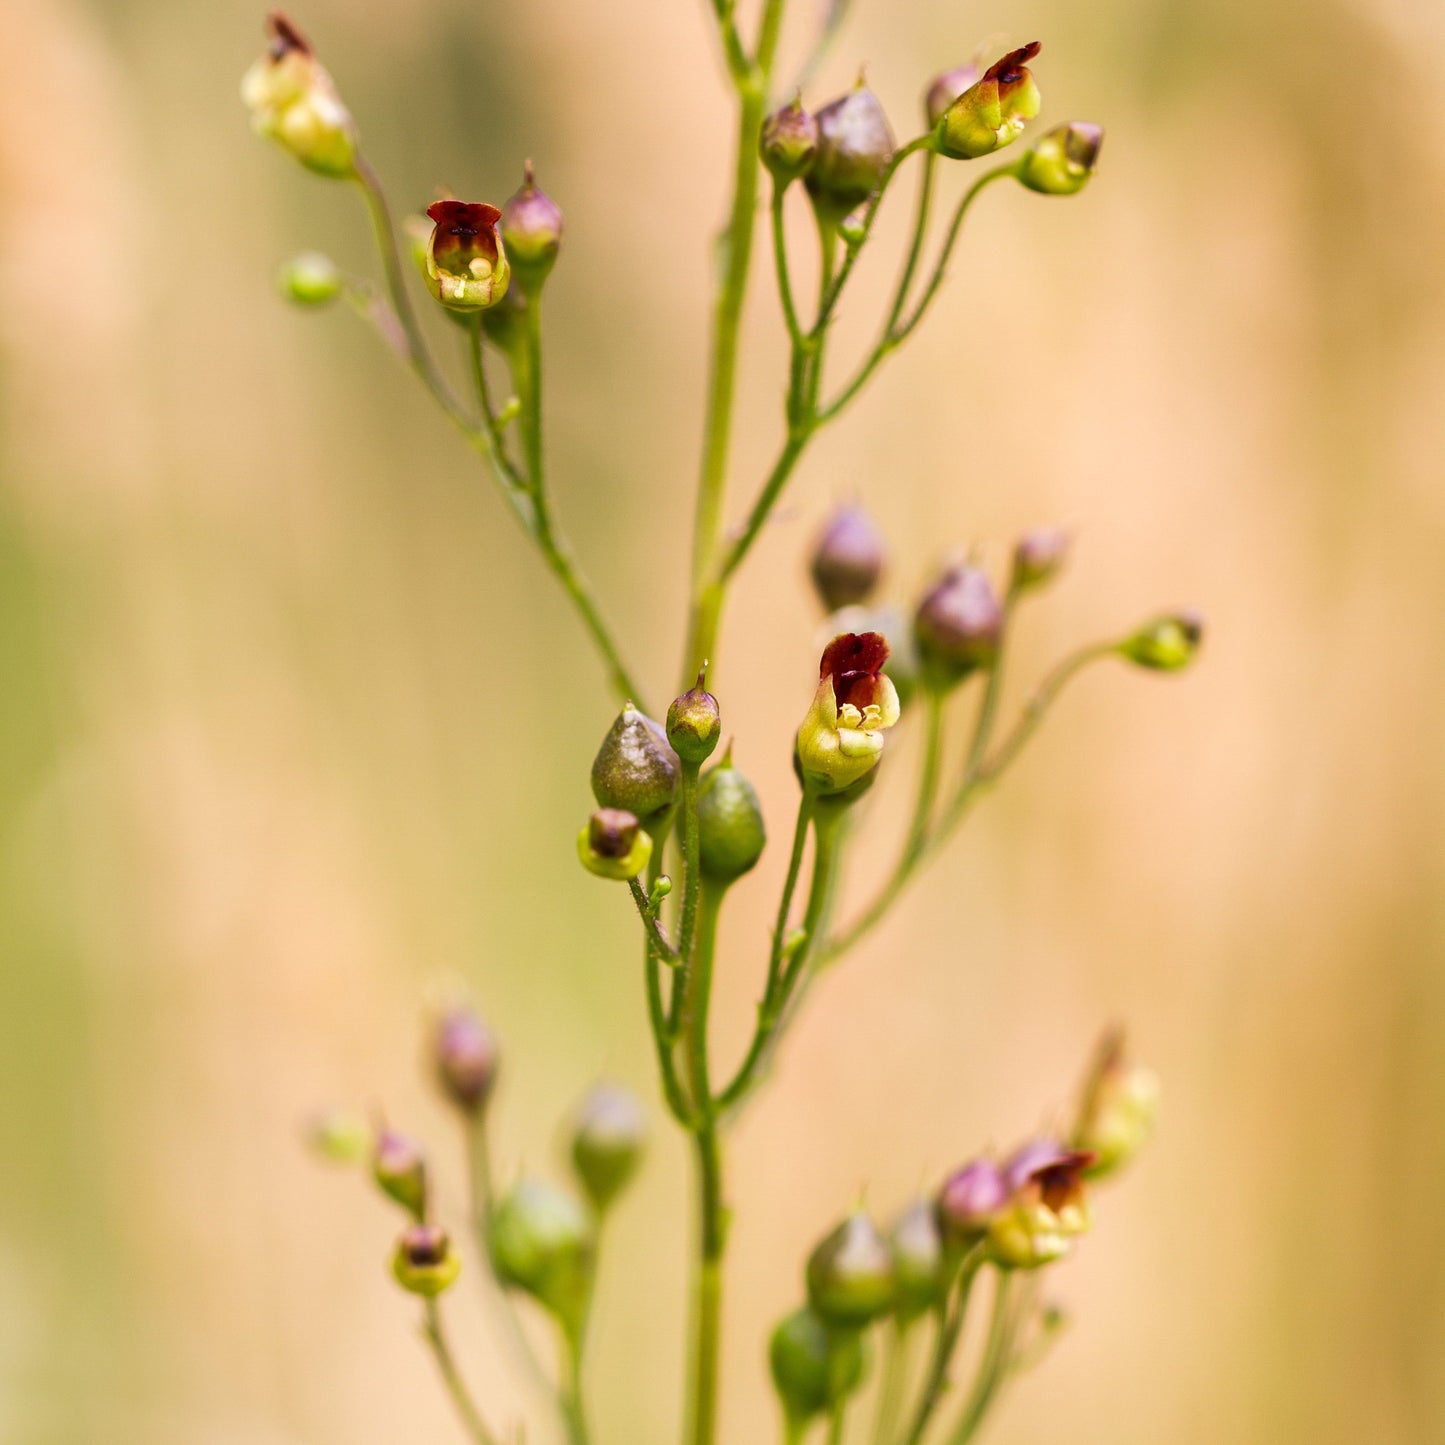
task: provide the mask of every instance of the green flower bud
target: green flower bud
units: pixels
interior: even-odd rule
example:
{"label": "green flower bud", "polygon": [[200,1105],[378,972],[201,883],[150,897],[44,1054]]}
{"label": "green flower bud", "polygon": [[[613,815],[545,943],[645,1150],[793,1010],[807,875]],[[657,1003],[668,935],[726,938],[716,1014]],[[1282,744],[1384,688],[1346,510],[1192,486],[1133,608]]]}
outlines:
{"label": "green flower bud", "polygon": [[705,689],[705,669],[700,671],[694,687],[674,700],[669,708],[666,721],[666,735],[669,743],[682,760],[696,765],[705,761],[715,749],[721,733],[721,718],[718,700]]}
{"label": "green flower bud", "polygon": [[591,783],[595,799],[602,808],[623,809],[636,815],[648,832],[656,836],[670,825],[680,784],[681,764],[662,727],[630,704],[626,704],[601,745],[592,766]]}
{"label": "green flower bud", "polygon": [[311,171],[333,178],[353,177],[356,142],[353,120],[342,102],[330,76],[316,58],[308,41],[284,15],[274,11],[266,20],[271,39],[266,54],[252,65],[242,80],[241,94],[256,133],[274,138]]}
{"label": "green flower bud", "polygon": [[1072,540],[1064,529],[1053,527],[1041,527],[1027,532],[1017,542],[1014,552],[1012,586],[1019,591],[1040,586],[1052,579],[1066,563]]}
{"label": "green flower bud", "polygon": [[1038,115],[1041,104],[1040,92],[1026,63],[1039,53],[1041,46],[1035,42],[1007,54],[987,70],[982,77],[954,100],[938,122],[937,147],[941,154],[955,159],[976,159],[1008,145],[1018,138],[1027,122]]}
{"label": "green flower bud", "polygon": [[348,1111],[336,1110],[317,1115],[308,1124],[306,1131],[307,1143],[318,1156],[330,1162],[340,1164],[353,1164],[365,1157],[372,1145],[372,1130],[364,1117]]}
{"label": "green flower bud", "polygon": [[572,1194],[537,1180],[522,1180],[496,1207],[489,1222],[488,1241],[494,1269],[500,1283],[527,1293],[553,1315],[570,1335],[576,1335],[584,1319],[593,1276],[595,1245],[595,1224],[587,1208]]}
{"label": "green flower bud", "polygon": [[800,1425],[835,1406],[858,1388],[864,1377],[865,1359],[862,1338],[856,1331],[831,1329],[811,1308],[805,1306],[783,1320],[772,1333],[769,1352],[772,1378],[789,1420]]}
{"label": "green flower bud", "polygon": [[765,120],[761,131],[760,154],[763,163],[778,184],[785,185],[807,174],[814,162],[820,141],[818,121],[804,109],[799,96],[789,105],[775,112]]}
{"label": "green flower bud", "polygon": [[867,205],[860,205],[842,217],[837,224],[838,235],[850,252],[862,244],[867,235]]}
{"label": "green flower bud", "polygon": [[284,298],[302,307],[323,307],[335,300],[344,289],[344,278],[340,270],[330,258],[318,252],[308,251],[300,253],[283,263],[278,271],[278,289]]}
{"label": "green flower bud", "polygon": [[442,1090],[456,1107],[466,1114],[476,1116],[483,1112],[494,1088],[499,1064],[499,1051],[495,1035],[475,1013],[465,1008],[456,1008],[444,1015],[436,1025],[432,1050],[435,1069]]}
{"label": "green flower bud", "polygon": [[647,1128],[642,1106],[634,1093],[622,1086],[605,1084],[597,1087],[585,1099],[579,1111],[571,1145],[571,1158],[577,1174],[595,1210],[600,1214],[605,1211],[631,1180],[641,1161],[646,1142]]}
{"label": "green flower bud", "polygon": [[1085,1175],[1094,1162],[1093,1154],[1068,1149],[1050,1140],[1037,1140],[1018,1150],[1004,1166],[1004,1177],[1010,1191],[1008,1203],[990,1225],[987,1236],[989,1252],[994,1262],[1004,1269],[1033,1269],[1052,1263],[1070,1252],[1074,1239],[1086,1231],[1090,1221]]}
{"label": "green flower bud", "polygon": [[885,114],[876,96],[860,81],[852,91],[819,111],[816,118],[819,134],[818,152],[805,181],[819,215],[834,223],[872,196],[893,156],[895,142]]}
{"label": "green flower bud", "polygon": [[865,602],[876,587],[886,564],[886,541],[870,514],[860,504],[852,503],[837,508],[825,524],[816,541],[810,565],[812,579],[825,609],[832,612],[846,606]]}
{"label": "green flower bud", "polygon": [[1160,1088],[1157,1074],[1128,1060],[1123,1032],[1111,1029],[1102,1040],[1084,1085],[1078,1116],[1071,1142],[1076,1149],[1091,1153],[1095,1159],[1086,1172],[1094,1180],[1112,1173],[1130,1163],[1151,1136],[1158,1111]]}
{"label": "green flower bud", "polygon": [[624,881],[637,877],[647,865],[653,850],[653,839],[641,826],[635,815],[622,809],[602,808],[593,813],[577,838],[578,855],[584,866],[599,877]]}
{"label": "green flower bud", "polygon": [[530,290],[540,287],[554,264],[559,253],[563,230],[563,216],[559,207],[536,183],[530,159],[525,165],[523,186],[505,202],[501,214],[501,230],[510,260],[525,288]]}
{"label": "green flower bud", "polygon": [[947,71],[937,77],[931,84],[925,96],[924,109],[929,127],[936,127],[953,102],[978,81],[981,75],[976,62]]}
{"label": "green flower bud", "polygon": [[885,730],[896,724],[901,710],[895,688],[882,669],[889,655],[888,643],[881,633],[841,634],[826,647],[820,665],[820,680],[814,700],[797,734],[795,755],[798,772],[805,789],[818,798],[842,794],[869,777],[882,755]]}
{"label": "green flower bud", "polygon": [[977,670],[990,668],[996,660],[1003,626],[1003,611],[985,572],[971,564],[952,567],[925,596],[915,615],[915,638],[926,675],[935,686],[945,688],[953,686]]}
{"label": "green flower bud", "polygon": [[1117,650],[1127,660],[1139,666],[1154,670],[1171,671],[1181,670],[1194,661],[1202,642],[1204,622],[1197,613],[1187,611],[1154,619],[1120,643]]}
{"label": "green flower bud", "polygon": [[382,1191],[420,1222],[426,1214],[428,1189],[427,1170],[420,1147],[410,1137],[390,1129],[381,1129],[374,1142],[372,1163],[374,1180]]}
{"label": "green flower bud", "polygon": [[1104,137],[1102,128],[1091,123],[1073,122],[1055,127],[1040,137],[1019,161],[1018,179],[1027,188],[1043,194],[1063,196],[1075,194],[1083,188],[1093,174]]}
{"label": "green flower bud", "polygon": [[906,1209],[895,1224],[889,1238],[893,1259],[895,1283],[895,1309],[901,1322],[907,1324],[926,1313],[939,1303],[946,1293],[948,1280],[941,1237],[934,1207],[924,1200],[917,1200]]}
{"label": "green flower bud", "polygon": [[861,1329],[892,1310],[896,1298],[893,1256],[888,1243],[861,1209],[852,1214],[815,1247],[807,1262],[806,1277],[809,1301],[814,1311],[833,1327]]}
{"label": "green flower bud", "polygon": [[700,861],[704,877],[727,885],[750,871],[757,863],[765,847],[766,833],[760,802],[754,787],[733,763],[731,747],[721,762],[701,779],[698,802]]}
{"label": "green flower bud", "polygon": [[500,301],[507,291],[511,270],[497,225],[502,213],[493,205],[448,199],[433,203],[426,212],[435,224],[428,246],[424,276],[431,295],[451,311],[468,314],[485,310]]}
{"label": "green flower bud", "polygon": [[417,1224],[405,1230],[399,1238],[392,1259],[392,1273],[403,1289],[426,1298],[435,1298],[454,1283],[461,1271],[461,1259],[444,1230],[433,1225]]}

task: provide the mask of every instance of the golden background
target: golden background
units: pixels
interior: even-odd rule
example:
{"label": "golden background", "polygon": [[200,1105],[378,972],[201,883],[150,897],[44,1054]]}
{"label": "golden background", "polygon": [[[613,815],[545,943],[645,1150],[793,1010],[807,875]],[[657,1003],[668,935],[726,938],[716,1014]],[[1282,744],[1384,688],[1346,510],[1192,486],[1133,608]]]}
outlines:
{"label": "golden background", "polygon": [[[1016,773],[894,918],[821,989],[734,1146],[725,1439],[773,1438],[761,1340],[798,1294],[803,1251],[860,1193],[883,1215],[985,1142],[1007,1142],[1058,1108],[1102,1023],[1121,1016],[1167,1085],[1158,1143],[1100,1209],[1096,1234],[1051,1283],[1075,1320],[1051,1361],[1014,1390],[990,1439],[1128,1445],[1389,1445],[1445,1439],[1445,1248],[1435,1214],[1445,1183],[1445,767],[1445,485],[1443,12],[1422,0],[955,4],[861,0],[810,101],[846,87],[861,61],[904,138],[928,79],[988,38],[1041,39],[1045,119],[1097,118],[1111,131],[1099,179],[1073,202],[992,189],[967,228],[949,290],[921,334],[812,454],[741,578],[716,681],[740,763],[764,791],[774,843],[726,922],[718,1054],[744,1039],[792,810],[789,737],[813,689],[817,619],[801,558],[831,503],[859,495],[890,531],[893,595],[906,600],[948,549],[1057,519],[1077,529],[1076,564],[1022,624],[1010,704],[1056,652],[1173,604],[1198,604],[1211,620],[1204,665],[1162,681],[1107,666],[1082,681]],[[373,270],[359,201],[249,136],[236,84],[260,45],[259,11],[231,0],[8,0],[0,82],[0,1436],[12,1445],[339,1445],[460,1439],[385,1263],[395,1217],[354,1180],[306,1157],[299,1125],[318,1103],[381,1104],[447,1160],[443,1207],[460,1205],[454,1135],[419,1069],[420,1018],[439,984],[465,979],[507,1043],[498,1125],[505,1172],[555,1169],[558,1120],[599,1073],[654,1089],[626,900],[577,870],[571,840],[589,805],[586,768],[609,719],[599,668],[482,471],[396,364],[344,309],[307,317],[275,299],[274,265],[305,245]],[[537,4],[312,0],[298,15],[335,74],[398,204],[425,205],[439,184],[500,202],[531,154],[570,227],[549,295],[550,433],[558,510],[656,696],[674,682],[700,412],[711,242],[728,183],[730,106],[702,0]],[[659,1124],[653,1159],[610,1237],[591,1375],[600,1439],[645,1445],[675,1436],[689,1214],[683,1146]],[[758,248],[731,512],[736,516],[776,445],[785,362],[768,255]],[[854,896],[891,855],[916,740],[901,733],[853,862]],[[899,202],[845,307],[840,350],[871,336],[908,206]],[[517,1403],[498,1344],[458,1290],[467,1367],[500,1417]],[[795,0],[785,55],[800,56],[816,6]]]}

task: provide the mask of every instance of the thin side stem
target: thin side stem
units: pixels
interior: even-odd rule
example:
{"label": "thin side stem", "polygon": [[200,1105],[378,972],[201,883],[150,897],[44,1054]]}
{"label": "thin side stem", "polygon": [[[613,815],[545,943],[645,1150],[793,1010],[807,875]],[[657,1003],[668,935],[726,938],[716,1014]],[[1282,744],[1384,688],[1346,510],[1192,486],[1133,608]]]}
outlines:
{"label": "thin side stem", "polygon": [[1012,1278],[1010,1274],[1000,1272],[997,1279],[993,1307],[985,1349],[973,1387],[958,1423],[948,1440],[948,1445],[965,1445],[972,1440],[983,1421],[1009,1368],[1014,1330],[1010,1309]]}
{"label": "thin side stem", "polygon": [[559,1394],[569,1445],[590,1445],[590,1434],[587,1420],[583,1384],[584,1334],[580,1331],[575,1337],[568,1335],[563,1341],[563,1383]]}
{"label": "thin side stem", "polygon": [[934,1349],[912,1423],[901,1445],[920,1445],[948,1387],[950,1366],[963,1330],[974,1283],[982,1263],[982,1247],[978,1246],[965,1258],[951,1303],[947,1301],[938,1311]]}
{"label": "thin side stem", "polygon": [[678,961],[678,953],[669,940],[642,884],[635,877],[629,880],[629,890],[647,933],[653,949],[664,962],[674,966]]}
{"label": "thin side stem", "polygon": [[449,1341],[437,1301],[430,1298],[424,1305],[423,1334],[431,1348],[451,1400],[469,1435],[476,1445],[499,1445],[499,1439],[486,1423],[459,1371]]}
{"label": "thin side stem", "polygon": [[789,335],[796,351],[805,347],[805,337],[796,309],[786,242],[785,207],[786,183],[775,180],[772,191],[771,210],[772,234],[776,274],[780,298]]}
{"label": "thin side stem", "polygon": [[888,1331],[873,1434],[874,1445],[890,1445],[903,1407],[911,1352],[910,1347],[913,1336],[911,1326],[895,1320]]}

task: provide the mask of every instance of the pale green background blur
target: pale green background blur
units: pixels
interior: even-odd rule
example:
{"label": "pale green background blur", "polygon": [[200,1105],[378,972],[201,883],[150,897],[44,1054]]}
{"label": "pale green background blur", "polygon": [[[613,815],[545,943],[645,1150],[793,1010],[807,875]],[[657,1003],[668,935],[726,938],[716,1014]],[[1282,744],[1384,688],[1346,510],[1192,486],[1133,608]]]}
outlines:
{"label": "pale green background blur", "polygon": [[[725,1439],[735,1445],[773,1438],[761,1338],[797,1295],[802,1251],[862,1189],[883,1214],[984,1142],[1006,1142],[1057,1108],[1101,1023],[1122,1016],[1168,1085],[1162,1135],[1052,1287],[1077,1320],[1047,1368],[1018,1387],[991,1439],[1119,1445],[1422,1445],[1445,1438],[1445,979],[1445,768],[1445,272],[1445,19],[1428,0],[1120,0],[979,5],[862,0],[811,101],[847,85],[860,61],[905,136],[927,79],[988,37],[1039,38],[1047,117],[1100,119],[1111,131],[1099,181],[1075,202],[993,191],[965,236],[952,287],[923,333],[810,458],[743,576],[717,680],[740,759],[768,800],[775,845],[733,910],[719,1004],[720,1055],[744,1037],[793,800],[788,737],[811,691],[817,619],[800,560],[829,505],[860,495],[892,534],[895,594],[906,597],[948,549],[1056,519],[1078,529],[1077,565],[1022,626],[1018,688],[1061,649],[1173,603],[1199,604],[1212,622],[1206,666],[1176,680],[1103,669],[1080,684],[1025,764],[897,917],[818,992],[769,1095],[736,1138]],[[608,704],[578,630],[471,457],[350,314],[296,315],[274,298],[276,261],[307,244],[371,267],[358,201],[250,137],[235,91],[261,40],[258,9],[234,0],[8,0],[0,80],[0,1431],[4,1445],[345,1445],[460,1440],[384,1262],[394,1218],[356,1182],[305,1157],[299,1123],[317,1103],[382,1104],[447,1157],[455,1142],[417,1062],[421,1011],[448,979],[470,983],[508,1044],[499,1126],[506,1171],[555,1168],[557,1121],[601,1072],[653,1089],[631,924],[619,895],[579,875],[571,850]],[[710,243],[726,190],[728,106],[702,1],[310,0],[303,13],[399,202],[424,205],[439,184],[500,201],[531,154],[570,227],[550,296],[551,438],[559,510],[655,694],[673,680],[700,403]],[[666,1131],[609,1244],[593,1374],[600,1440],[645,1445],[675,1437],[687,1218],[683,1148]],[[767,257],[759,253],[733,512],[776,445],[783,358]],[[469,1291],[458,1291],[468,1370],[502,1417],[519,1398]],[[902,734],[865,834],[888,857],[915,742]],[[873,266],[847,305],[839,346],[860,346],[888,270]],[[801,54],[815,0],[794,0],[787,55]]]}

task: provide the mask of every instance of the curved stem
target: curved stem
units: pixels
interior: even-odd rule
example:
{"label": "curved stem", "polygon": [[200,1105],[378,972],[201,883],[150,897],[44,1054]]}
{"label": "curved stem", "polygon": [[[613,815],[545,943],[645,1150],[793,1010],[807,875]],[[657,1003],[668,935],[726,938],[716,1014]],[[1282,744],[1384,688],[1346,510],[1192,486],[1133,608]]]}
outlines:
{"label": "curved stem", "polygon": [[967,1445],[981,1425],[1009,1369],[1012,1352],[1015,1326],[1010,1310],[1012,1275],[1000,1272],[997,1279],[993,1307],[985,1349],[969,1398],[958,1423],[948,1440],[948,1445]]}
{"label": "curved stem", "polygon": [[629,880],[629,890],[647,933],[652,947],[663,962],[676,966],[679,956],[667,936],[645,890],[635,876]]}
{"label": "curved stem", "polygon": [[786,325],[794,348],[800,351],[805,345],[805,336],[797,313],[792,284],[786,241],[784,201],[787,187],[785,182],[775,180],[772,191],[771,210],[772,235],[777,282]]}
{"label": "curved stem", "polygon": [[920,1398],[908,1432],[901,1445],[920,1445],[947,1388],[949,1369],[963,1330],[975,1280],[983,1261],[983,1249],[980,1244],[964,1259],[951,1304],[947,1301],[938,1310],[935,1344]]}
{"label": "curved stem", "polygon": [[499,1445],[498,1438],[486,1424],[459,1371],[445,1329],[437,1300],[431,1299],[425,1302],[424,1310],[423,1333],[431,1348],[451,1400],[469,1435],[476,1445]]}

